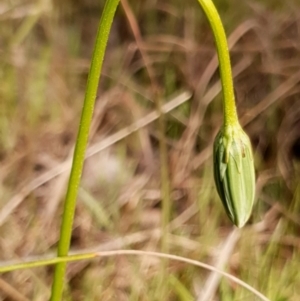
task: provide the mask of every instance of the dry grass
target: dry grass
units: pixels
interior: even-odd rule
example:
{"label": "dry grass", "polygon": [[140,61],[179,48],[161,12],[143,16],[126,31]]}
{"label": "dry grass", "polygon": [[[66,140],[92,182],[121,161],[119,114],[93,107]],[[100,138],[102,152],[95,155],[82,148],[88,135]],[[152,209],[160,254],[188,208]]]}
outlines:
{"label": "dry grass", "polygon": [[[155,84],[163,91],[163,109],[167,126],[166,133],[171,184],[172,214],[169,226],[168,245],[170,253],[202,261],[229,272],[265,294],[273,301],[298,301],[300,296],[299,282],[300,242],[298,237],[300,222],[299,214],[300,194],[299,178],[300,140],[299,132],[300,122],[299,96],[300,90],[300,7],[297,1],[276,2],[271,0],[266,5],[249,1],[215,2],[220,8],[229,37],[238,103],[239,116],[253,142],[257,174],[257,200],[251,222],[236,236],[232,236],[232,227],[226,217],[213,185],[211,156],[213,139],[221,123],[220,85],[212,37],[202,13],[195,1],[186,6],[180,1],[121,1],[123,7],[119,10],[112,32],[100,85],[82,183],[79,194],[72,240],[72,252],[105,251],[120,249],[160,250],[161,228],[161,205],[158,146],[159,130],[154,100]],[[63,200],[84,91],[93,41],[101,8],[92,1],[41,1],[8,2],[0,4],[0,256],[1,263],[14,259],[53,254],[56,248]],[[120,256],[89,262],[71,263],[68,267],[68,290],[65,300],[131,300],[159,300],[157,289],[160,285],[161,262],[158,258]],[[216,274],[182,263],[170,261],[168,265],[166,278],[167,300],[257,300],[248,291]],[[0,300],[48,300],[53,268],[39,268],[3,274],[0,279]]]}

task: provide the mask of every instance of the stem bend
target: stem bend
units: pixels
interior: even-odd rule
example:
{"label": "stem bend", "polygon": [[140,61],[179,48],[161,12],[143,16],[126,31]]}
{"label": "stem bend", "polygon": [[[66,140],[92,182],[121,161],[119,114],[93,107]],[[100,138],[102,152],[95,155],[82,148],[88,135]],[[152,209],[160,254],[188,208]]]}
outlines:
{"label": "stem bend", "polygon": [[224,116],[224,126],[233,125],[238,123],[238,119],[236,109],[234,92],[230,58],[227,41],[225,31],[223,26],[219,15],[212,1],[210,0],[198,0],[198,1],[204,12],[207,18],[212,29],[216,45],[218,55],[219,63],[219,70],[221,79],[222,87],[223,98]]}

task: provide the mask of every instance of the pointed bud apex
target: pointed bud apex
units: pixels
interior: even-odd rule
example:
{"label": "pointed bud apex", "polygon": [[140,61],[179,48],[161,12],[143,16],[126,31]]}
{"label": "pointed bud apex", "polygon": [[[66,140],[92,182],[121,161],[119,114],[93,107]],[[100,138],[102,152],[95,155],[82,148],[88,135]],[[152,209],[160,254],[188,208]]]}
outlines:
{"label": "pointed bud apex", "polygon": [[251,214],[254,200],[255,190],[255,173],[250,140],[247,135],[239,125],[222,127],[215,139],[214,146],[214,177],[218,193],[225,208],[227,214],[232,222],[238,227],[244,226]]}

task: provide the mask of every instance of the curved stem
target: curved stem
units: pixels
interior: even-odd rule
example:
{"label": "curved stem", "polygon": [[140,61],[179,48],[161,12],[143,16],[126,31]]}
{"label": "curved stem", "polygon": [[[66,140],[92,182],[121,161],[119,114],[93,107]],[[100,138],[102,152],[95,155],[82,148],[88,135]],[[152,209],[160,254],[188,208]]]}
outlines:
{"label": "curved stem", "polygon": [[207,270],[215,272],[225,277],[242,286],[251,292],[264,301],[270,301],[268,298],[248,284],[247,283],[232,275],[216,268],[208,264],[198,261],[180,256],[166,253],[148,251],[136,250],[113,250],[109,251],[105,251],[93,253],[82,253],[82,254],[46,259],[41,259],[37,261],[31,261],[18,263],[7,266],[0,266],[0,273],[29,268],[39,267],[43,266],[52,265],[58,263],[64,263],[77,261],[82,260],[89,260],[98,257],[106,257],[127,255],[144,256],[152,256],[160,258],[168,258],[166,259],[182,262],[203,268]]}
{"label": "curved stem", "polygon": [[[84,102],[79,129],[74,152],[73,161],[64,208],[57,255],[60,257],[68,254],[72,229],[74,214],[76,203],[77,195],[81,177],[84,159],[89,133],[98,86],[103,61],[109,34],[113,19],[119,0],[107,0],[103,11],[98,30],[89,74]],[[64,261],[56,265],[52,290],[51,301],[60,301],[62,297],[66,264]]]}
{"label": "curved stem", "polygon": [[223,96],[224,118],[224,126],[233,125],[238,122],[238,119],[236,110],[234,92],[232,75],[229,52],[228,47],[226,36],[220,17],[212,1],[210,0],[198,0],[209,22],[213,32],[217,50],[219,62],[219,70],[221,79]]}

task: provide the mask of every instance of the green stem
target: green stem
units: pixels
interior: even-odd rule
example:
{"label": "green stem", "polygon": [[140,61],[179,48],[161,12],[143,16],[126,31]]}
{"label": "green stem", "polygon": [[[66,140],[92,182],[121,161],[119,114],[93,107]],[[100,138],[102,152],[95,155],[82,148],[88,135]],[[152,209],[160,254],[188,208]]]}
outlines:
{"label": "green stem", "polygon": [[235,99],[234,92],[232,75],[229,52],[228,47],[226,36],[220,17],[212,1],[210,0],[198,0],[209,22],[213,32],[217,50],[219,62],[219,70],[221,79],[223,96],[224,118],[224,126],[232,125],[236,124],[238,120],[235,103]]}
{"label": "green stem", "polygon": [[[107,0],[103,11],[98,30],[89,74],[84,102],[78,134],[73,158],[73,162],[64,208],[60,233],[60,238],[58,246],[58,257],[66,256],[69,250],[70,242],[77,195],[81,177],[85,153],[88,140],[90,126],[92,118],[95,100],[106,47],[114,15],[119,2],[119,0]],[[52,290],[51,301],[60,301],[62,297],[64,282],[64,278],[66,267],[66,262],[61,262],[56,265]]]}
{"label": "green stem", "polygon": [[244,282],[238,278],[230,274],[223,271],[219,270],[212,266],[198,261],[183,257],[175,255],[164,253],[155,252],[138,250],[112,250],[110,251],[106,251],[94,253],[88,253],[68,256],[62,257],[58,257],[47,259],[41,259],[37,261],[31,261],[13,264],[6,266],[0,266],[0,273],[9,272],[22,269],[39,267],[43,266],[52,265],[57,263],[66,262],[64,263],[91,259],[98,257],[122,256],[123,255],[148,256],[154,256],[158,258],[165,258],[189,264],[203,268],[226,277],[236,283],[242,286],[250,291],[260,298],[265,301],[270,301],[270,300],[251,286]]}
{"label": "green stem", "polygon": [[99,255],[98,253],[86,253],[84,254],[73,255],[67,256],[57,257],[46,259],[40,259],[36,261],[32,261],[17,263],[12,264],[5,266],[0,266],[0,273],[12,272],[13,271],[17,270],[33,268],[46,266],[51,265],[76,261],[92,259],[100,256]]}

